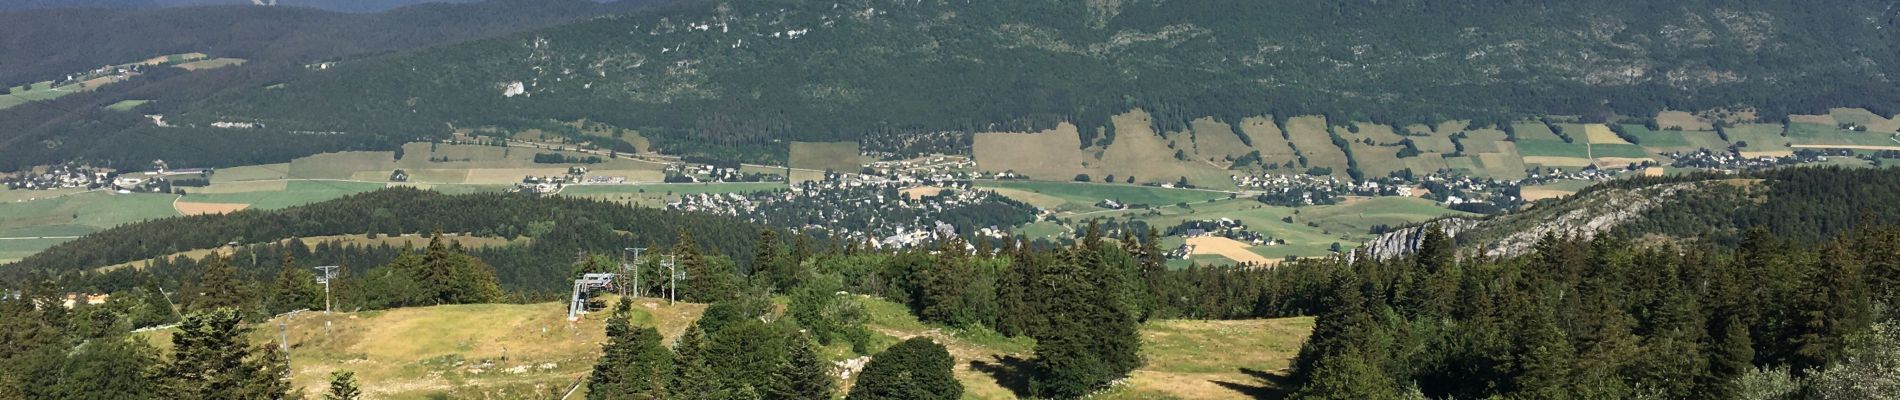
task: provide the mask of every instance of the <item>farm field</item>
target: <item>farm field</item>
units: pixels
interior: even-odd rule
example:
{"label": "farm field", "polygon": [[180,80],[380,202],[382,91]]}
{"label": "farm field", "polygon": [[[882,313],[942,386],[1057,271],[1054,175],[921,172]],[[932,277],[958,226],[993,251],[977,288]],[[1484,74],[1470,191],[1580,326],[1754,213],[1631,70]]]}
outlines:
{"label": "farm field", "polygon": [[1709,131],[1713,130],[1713,126],[1709,122],[1698,117],[1691,113],[1682,111],[1661,111],[1656,117],[1658,127],[1662,129],[1667,130],[1672,127],[1687,131]]}
{"label": "farm field", "polygon": [[855,142],[790,142],[789,147],[789,167],[797,169],[807,169],[821,171],[829,170],[839,172],[856,173],[860,168],[859,144]]}
{"label": "farm field", "polygon": [[[7,193],[21,201],[0,203],[0,238],[31,237],[58,237],[79,236],[127,223],[180,215],[171,207],[175,195],[142,193],[123,194],[110,191],[92,191],[59,196],[41,197],[28,201],[26,196]],[[71,239],[30,239],[0,240],[0,262],[17,259]],[[50,195],[43,192],[31,191],[43,196]],[[30,192],[22,190],[5,192]]]}
{"label": "farm field", "polygon": [[1224,168],[1204,161],[1183,161],[1175,158],[1175,149],[1169,148],[1166,140],[1153,131],[1151,116],[1138,110],[1112,117],[1116,138],[1106,147],[1099,146],[1082,149],[1077,126],[1065,123],[1056,128],[1038,133],[977,133],[974,138],[973,153],[981,170],[988,172],[1013,171],[1041,181],[1069,181],[1079,174],[1087,174],[1092,179],[1101,179],[1113,174],[1120,183],[1132,174],[1138,183],[1174,182],[1184,177],[1199,186],[1222,189],[1233,189],[1230,176]]}
{"label": "farm field", "polygon": [[277,209],[337,198],[352,194],[376,190],[387,186],[381,183],[329,181],[294,180],[286,183],[282,190],[267,190],[225,193],[209,193],[201,194],[188,191],[181,201],[196,203],[212,203],[245,204],[254,209]]}
{"label": "farm field", "polygon": [[1522,187],[1520,194],[1525,200],[1530,201],[1568,196],[1576,192],[1597,182],[1591,181],[1569,180],[1542,185]]}
{"label": "farm field", "polygon": [[[1230,125],[1211,118],[1204,117],[1191,122],[1190,126],[1192,131],[1191,136],[1175,134],[1170,136],[1176,138],[1192,138],[1191,146],[1194,150],[1198,160],[1207,160],[1224,163],[1227,158],[1238,158],[1254,150],[1251,146],[1241,141],[1239,135],[1246,133],[1238,132]],[[1179,143],[1177,140],[1176,147],[1190,143]],[[1250,135],[1249,140],[1254,138]]]}
{"label": "farm field", "polygon": [[1900,146],[1900,142],[1893,139],[1895,134],[1891,132],[1865,132],[1844,130],[1835,125],[1826,125],[1798,122],[1794,122],[1787,127],[1788,138],[1795,145],[1821,146],[1826,145],[1857,146]]}
{"label": "farm field", "polygon": [[1745,156],[1760,155],[1784,155],[1793,153],[1789,146],[1790,139],[1782,136],[1783,126],[1776,124],[1741,124],[1736,126],[1725,128],[1729,141],[1738,144],[1747,144],[1741,150]]}
{"label": "farm field", "polygon": [[1520,143],[1528,140],[1545,140],[1562,142],[1562,138],[1543,123],[1538,121],[1519,121],[1511,124],[1517,139]]}
{"label": "farm field", "polygon": [[80,90],[73,85],[53,87],[51,80],[25,85],[27,90],[21,90],[21,87],[8,87],[6,95],[0,95],[0,109],[5,109],[32,101],[41,101],[54,99]]}

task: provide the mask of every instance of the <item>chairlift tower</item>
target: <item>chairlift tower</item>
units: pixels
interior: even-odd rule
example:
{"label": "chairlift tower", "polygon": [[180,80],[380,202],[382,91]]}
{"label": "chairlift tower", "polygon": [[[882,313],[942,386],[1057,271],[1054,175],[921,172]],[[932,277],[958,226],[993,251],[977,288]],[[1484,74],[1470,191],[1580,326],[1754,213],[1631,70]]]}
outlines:
{"label": "chairlift tower", "polygon": [[684,277],[682,273],[677,270],[677,257],[673,255],[668,255],[666,259],[662,261],[662,266],[667,268],[669,272],[669,305],[677,301],[677,290],[678,280]]}
{"label": "chairlift tower", "polygon": [[579,314],[583,312],[585,307],[585,302],[582,297],[584,293],[595,290],[611,288],[613,281],[617,274],[609,273],[587,273],[574,281],[574,286],[568,311],[568,321],[577,321]]}
{"label": "chairlift tower", "polygon": [[323,284],[325,289],[325,314],[331,313],[331,295],[330,282],[334,279],[336,270],[339,266],[331,266],[319,266],[314,268],[323,271],[321,275],[317,277],[317,283]]}
{"label": "chairlift tower", "polygon": [[[646,248],[624,248],[622,253],[623,259],[621,265],[620,272],[623,276],[629,272],[629,268],[632,271],[634,296],[637,297],[641,295],[643,290],[640,286],[639,281],[640,277],[639,270],[639,263],[642,263],[641,254]],[[624,297],[628,294],[626,285],[620,285],[620,294]],[[625,252],[633,252],[631,264],[625,258]]]}

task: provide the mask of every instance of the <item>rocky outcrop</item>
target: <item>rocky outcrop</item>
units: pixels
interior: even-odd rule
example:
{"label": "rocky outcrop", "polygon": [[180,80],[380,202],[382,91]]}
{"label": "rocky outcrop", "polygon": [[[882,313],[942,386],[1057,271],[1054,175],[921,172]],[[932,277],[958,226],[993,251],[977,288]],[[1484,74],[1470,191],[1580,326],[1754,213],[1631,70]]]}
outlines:
{"label": "rocky outcrop", "polygon": [[1362,248],[1368,255],[1381,260],[1401,256],[1416,251],[1427,229],[1443,229],[1466,253],[1495,257],[1516,256],[1527,252],[1544,235],[1589,239],[1623,224],[1639,219],[1647,211],[1666,202],[1680,190],[1691,189],[1708,182],[1685,182],[1630,189],[1608,189],[1594,191],[1554,203],[1485,218],[1450,217],[1393,230],[1366,242]]}

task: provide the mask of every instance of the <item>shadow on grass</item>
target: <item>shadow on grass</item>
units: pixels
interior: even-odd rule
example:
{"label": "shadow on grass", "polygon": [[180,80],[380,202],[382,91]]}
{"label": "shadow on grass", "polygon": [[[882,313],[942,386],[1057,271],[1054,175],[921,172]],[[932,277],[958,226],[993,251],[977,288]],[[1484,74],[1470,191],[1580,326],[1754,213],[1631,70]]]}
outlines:
{"label": "shadow on grass", "polygon": [[1257,399],[1270,399],[1275,400],[1287,398],[1291,382],[1287,376],[1266,371],[1248,368],[1239,368],[1240,372],[1250,377],[1249,382],[1230,382],[1217,380],[1212,382],[1223,387],[1239,392],[1249,397]]}
{"label": "shadow on grass", "polygon": [[1003,355],[1001,356],[992,356],[990,361],[980,360],[972,360],[969,365],[972,369],[989,375],[996,380],[999,385],[1009,390],[1021,398],[1027,398],[1029,394],[1029,380],[1031,376],[1033,365],[1029,360],[1011,355]]}

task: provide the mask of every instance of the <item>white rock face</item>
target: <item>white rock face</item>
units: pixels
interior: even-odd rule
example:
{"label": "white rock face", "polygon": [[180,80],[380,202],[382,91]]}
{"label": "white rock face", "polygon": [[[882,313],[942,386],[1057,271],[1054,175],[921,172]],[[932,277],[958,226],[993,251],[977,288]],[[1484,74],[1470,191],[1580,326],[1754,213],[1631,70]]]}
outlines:
{"label": "white rock face", "polygon": [[514,81],[505,86],[503,93],[503,97],[513,97],[519,95],[526,95],[525,85],[520,81]]}

